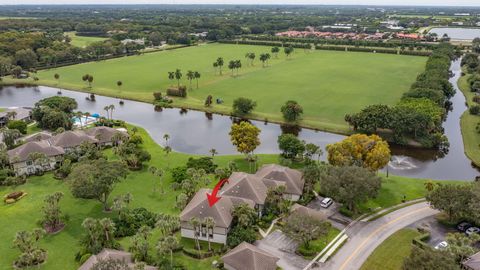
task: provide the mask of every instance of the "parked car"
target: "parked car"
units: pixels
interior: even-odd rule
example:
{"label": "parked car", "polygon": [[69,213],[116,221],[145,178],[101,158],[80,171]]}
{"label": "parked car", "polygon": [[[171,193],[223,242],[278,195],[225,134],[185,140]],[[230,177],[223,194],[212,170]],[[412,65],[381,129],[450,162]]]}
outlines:
{"label": "parked car", "polygon": [[480,228],[476,227],[471,227],[469,228],[465,231],[465,232],[467,236],[469,236],[475,233],[480,233]]}
{"label": "parked car", "polygon": [[325,198],[321,201],[320,206],[324,208],[328,208],[329,206],[333,204],[333,200],[332,199],[327,197],[328,198]]}
{"label": "parked car", "polygon": [[462,222],[457,225],[457,229],[462,232],[464,232],[468,229],[474,225],[469,224],[471,223],[466,222]]}
{"label": "parked car", "polygon": [[443,242],[439,242],[434,248],[438,250],[444,249],[448,247],[448,243],[445,241],[441,241]]}

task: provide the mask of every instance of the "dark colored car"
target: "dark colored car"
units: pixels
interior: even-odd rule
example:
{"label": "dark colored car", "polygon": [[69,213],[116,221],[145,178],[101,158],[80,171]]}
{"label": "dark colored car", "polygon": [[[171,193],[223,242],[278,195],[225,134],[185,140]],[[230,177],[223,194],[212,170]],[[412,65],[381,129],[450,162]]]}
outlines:
{"label": "dark colored car", "polygon": [[468,229],[473,226],[473,225],[467,222],[462,222],[457,225],[457,229],[462,232],[464,232]]}

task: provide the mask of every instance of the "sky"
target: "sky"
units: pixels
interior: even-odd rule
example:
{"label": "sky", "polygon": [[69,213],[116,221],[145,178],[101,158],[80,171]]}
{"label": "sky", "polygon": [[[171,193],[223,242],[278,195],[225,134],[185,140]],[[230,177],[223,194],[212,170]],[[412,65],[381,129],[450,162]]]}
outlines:
{"label": "sky", "polygon": [[336,5],[401,5],[403,6],[407,5],[443,6],[480,6],[480,0],[122,0],[41,0],[0,0],[0,5],[16,5],[39,4],[313,4]]}

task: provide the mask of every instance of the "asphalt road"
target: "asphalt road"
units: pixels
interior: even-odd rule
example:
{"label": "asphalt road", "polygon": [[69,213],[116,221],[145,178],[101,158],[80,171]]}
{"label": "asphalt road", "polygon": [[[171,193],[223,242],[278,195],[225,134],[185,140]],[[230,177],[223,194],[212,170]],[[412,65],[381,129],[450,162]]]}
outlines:
{"label": "asphalt road", "polygon": [[347,241],[339,251],[323,265],[320,265],[319,269],[334,270],[359,270],[368,257],[375,249],[378,246],[391,235],[397,231],[415,222],[434,215],[438,213],[438,211],[430,208],[426,202],[422,202],[414,205],[409,206],[386,215],[376,220],[367,223],[363,222],[358,222],[350,228],[346,232],[349,237]]}

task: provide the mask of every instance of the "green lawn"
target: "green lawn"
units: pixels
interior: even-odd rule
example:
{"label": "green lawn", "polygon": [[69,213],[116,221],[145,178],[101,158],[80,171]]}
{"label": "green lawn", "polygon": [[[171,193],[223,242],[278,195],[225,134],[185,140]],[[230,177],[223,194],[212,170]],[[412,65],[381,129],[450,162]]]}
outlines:
{"label": "green lawn", "polygon": [[[329,244],[340,232],[341,231],[331,226],[326,236],[318,239],[316,239],[310,242],[308,250],[311,251],[315,255],[309,256],[304,256],[305,258],[311,260]],[[300,245],[299,249],[306,249],[304,245]]]}
{"label": "green lawn", "polygon": [[94,42],[106,40],[108,38],[98,37],[78,36],[77,36],[75,32],[66,32],[65,34],[71,38],[71,44],[78,47],[85,47]]}
{"label": "green lawn", "polygon": [[[298,50],[288,59],[280,52],[278,59],[272,58],[265,69],[258,59],[260,54],[269,52],[270,47],[242,45],[207,44],[198,46],[134,56],[118,58],[106,61],[94,62],[41,71],[37,74],[40,85],[58,86],[68,89],[93,92],[105,95],[152,102],[154,91],[164,91],[171,85],[176,85],[176,81],[170,82],[166,73],[179,67],[183,72],[182,84],[190,85],[185,75],[188,70],[200,71],[199,89],[190,89],[188,98],[175,100],[174,106],[205,110],[204,101],[208,95],[225,100],[225,104],[219,105],[214,104],[209,110],[221,113],[230,113],[233,100],[238,97],[247,97],[257,101],[257,107],[250,117],[262,120],[266,119],[276,122],[282,121],[280,107],[288,100],[297,100],[303,107],[305,113],[301,125],[345,134],[349,130],[344,120],[345,114],[357,112],[365,106],[377,103],[395,104],[423,69],[427,58],[423,57],[351,52],[319,51],[308,51]],[[242,67],[237,77],[232,77],[227,67],[228,61],[234,59],[242,59]],[[223,76],[216,74],[211,64],[220,56],[224,58]],[[81,79],[86,72],[94,76],[93,89],[89,89]],[[255,52],[257,56],[253,66],[249,66],[244,56],[248,52]],[[61,76],[58,83],[54,78],[55,72]],[[117,80],[124,82],[121,88],[117,87]]]}
{"label": "green lawn", "polygon": [[[74,259],[74,254],[80,249],[79,240],[83,232],[81,222],[87,217],[103,217],[112,215],[103,212],[100,202],[73,198],[65,182],[53,179],[51,173],[38,177],[30,177],[27,184],[16,187],[0,187],[0,198],[13,191],[20,190],[27,192],[27,196],[15,204],[9,205],[0,204],[0,239],[2,239],[0,246],[0,270],[9,269],[11,264],[18,254],[17,250],[13,249],[11,244],[15,233],[20,230],[30,230],[38,226],[38,222],[41,218],[41,212],[44,196],[61,190],[65,195],[61,203],[62,211],[70,216],[65,230],[55,235],[48,236],[41,242],[41,246],[48,250],[48,262],[39,269],[57,270],[74,269],[78,266]],[[179,210],[174,208],[175,197],[179,193],[170,188],[171,178],[170,174],[166,174],[165,194],[153,193],[153,185],[156,184],[147,170],[143,170],[130,173],[126,179],[116,185],[111,197],[129,192],[133,195],[133,201],[131,207],[144,207],[153,212],[160,213],[178,214]],[[424,196],[424,180],[412,179],[400,177],[391,177],[384,181],[379,197],[366,204],[372,207],[380,206],[387,207],[400,202],[403,194],[408,194],[407,199],[414,199]],[[139,133],[144,139],[144,147],[152,154],[152,159],[148,164],[163,168],[184,165],[191,155],[172,152],[167,158],[162,149],[147,135],[146,131],[140,128]],[[175,258],[188,266],[188,269],[209,269],[212,261],[219,258],[215,257],[203,260],[191,259],[180,252],[175,254]],[[215,162],[221,166],[226,166],[229,161],[235,161],[241,170],[248,171],[248,165],[242,156],[215,156]],[[259,165],[278,162],[278,155],[259,155]],[[121,239],[121,244],[125,249],[130,245],[130,239]],[[152,249],[158,239],[158,232],[152,238]],[[111,150],[107,150],[107,154],[113,159]]]}
{"label": "green lawn", "polygon": [[[472,160],[472,162],[478,166],[480,166],[480,135],[476,128],[477,125],[480,121],[480,117],[475,115],[470,114],[468,110],[464,112],[461,118],[461,128],[466,155]],[[469,74],[460,78],[458,82],[459,87],[465,96],[468,106],[476,105],[472,100],[472,98],[476,94],[470,91],[470,87],[467,81]]]}
{"label": "green lawn", "polygon": [[403,260],[410,254],[412,247],[412,240],[421,234],[417,231],[412,229],[402,229],[392,235],[388,238],[379,246],[375,250],[368,258],[361,268],[361,270],[402,270]]}

